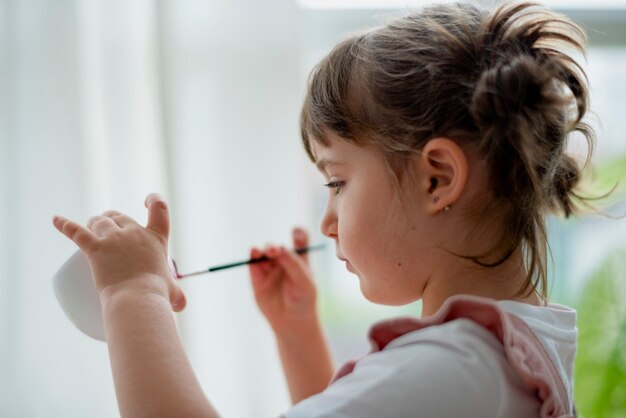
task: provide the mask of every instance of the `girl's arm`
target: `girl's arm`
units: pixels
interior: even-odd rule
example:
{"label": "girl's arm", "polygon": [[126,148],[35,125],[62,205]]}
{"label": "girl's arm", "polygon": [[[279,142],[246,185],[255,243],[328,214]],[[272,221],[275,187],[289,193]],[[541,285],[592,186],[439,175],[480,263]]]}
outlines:
{"label": "girl's arm", "polygon": [[[292,400],[294,404],[325,389],[333,374],[333,364],[329,348],[324,335],[316,306],[317,296],[316,288],[306,254],[300,255],[283,247],[268,246],[264,252],[252,247],[250,255],[254,259],[264,255],[271,259],[267,263],[249,264],[251,281],[256,301],[261,311],[268,321],[275,335],[280,356]],[[304,229],[295,228],[293,232],[293,248],[302,248],[308,246],[308,235]]]}
{"label": "girl's arm", "polygon": [[334,372],[330,351],[319,320],[315,319],[311,323],[303,324],[299,328],[276,335],[277,344],[283,368],[285,374],[293,404],[323,391],[327,386]]}
{"label": "girl's arm", "polygon": [[185,306],[184,294],[170,271],[168,263],[169,212],[166,204],[157,194],[150,194],[145,203],[148,208],[148,222],[145,228],[131,218],[118,212],[110,211],[90,219],[86,227],[62,217],[54,216],[54,226],[73,241],[86,253],[102,305],[103,317],[119,408],[123,418],[148,417],[199,417],[214,418],[219,416],[204,395],[187,359],[176,329],[172,311],[181,311]]}
{"label": "girl's arm", "polygon": [[120,413],[123,418],[146,417],[198,417],[215,418],[220,417],[206,398],[192,369],[180,340],[172,313],[172,308],[168,298],[155,292],[125,288],[115,292],[104,291],[102,297],[104,321],[113,375]]}

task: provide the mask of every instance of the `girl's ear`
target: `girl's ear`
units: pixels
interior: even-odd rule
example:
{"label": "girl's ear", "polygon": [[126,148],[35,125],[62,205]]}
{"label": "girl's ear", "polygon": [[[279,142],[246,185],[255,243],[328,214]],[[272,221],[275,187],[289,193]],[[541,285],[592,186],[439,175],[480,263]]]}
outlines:
{"label": "girl's ear", "polygon": [[462,149],[450,138],[438,137],[428,141],[420,154],[421,178],[420,185],[426,199],[425,208],[427,213],[434,214],[444,210],[447,206],[452,207],[459,197],[464,189],[467,181],[468,171],[468,164],[466,156]]}

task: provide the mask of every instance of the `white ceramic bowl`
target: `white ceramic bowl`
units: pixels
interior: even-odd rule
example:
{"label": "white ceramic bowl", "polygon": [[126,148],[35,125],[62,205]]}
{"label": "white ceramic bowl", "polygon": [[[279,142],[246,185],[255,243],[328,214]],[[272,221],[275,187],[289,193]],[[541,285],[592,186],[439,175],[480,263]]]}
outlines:
{"label": "white ceramic bowl", "polygon": [[[56,296],[63,310],[73,324],[86,335],[102,341],[106,341],[102,313],[102,309],[98,293],[93,280],[91,270],[86,255],[79,249],[66,261],[53,278],[53,285]],[[174,272],[171,258],[169,258],[170,269]]]}

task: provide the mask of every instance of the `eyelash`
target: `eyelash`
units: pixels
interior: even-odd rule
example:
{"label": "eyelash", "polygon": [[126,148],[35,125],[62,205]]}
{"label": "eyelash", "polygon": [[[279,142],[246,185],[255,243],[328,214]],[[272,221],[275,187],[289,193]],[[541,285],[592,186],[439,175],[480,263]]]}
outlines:
{"label": "eyelash", "polygon": [[343,181],[332,181],[323,185],[326,187],[335,189],[335,194],[338,194],[340,189],[344,186],[345,182]]}

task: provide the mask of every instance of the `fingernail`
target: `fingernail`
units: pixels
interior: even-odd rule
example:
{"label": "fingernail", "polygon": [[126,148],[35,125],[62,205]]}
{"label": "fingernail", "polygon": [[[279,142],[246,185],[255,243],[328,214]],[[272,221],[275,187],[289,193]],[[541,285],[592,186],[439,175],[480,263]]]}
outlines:
{"label": "fingernail", "polygon": [[150,202],[157,200],[164,201],[166,201],[165,200],[161,194],[154,192],[147,195],[145,200],[144,202],[147,208],[149,206]]}
{"label": "fingernail", "polygon": [[293,233],[294,238],[299,239],[304,239],[304,232],[300,229],[295,229]]}

